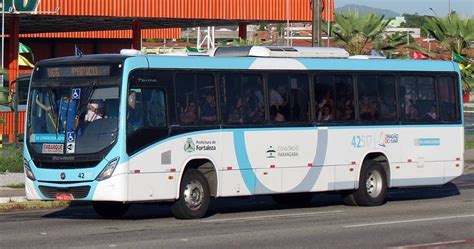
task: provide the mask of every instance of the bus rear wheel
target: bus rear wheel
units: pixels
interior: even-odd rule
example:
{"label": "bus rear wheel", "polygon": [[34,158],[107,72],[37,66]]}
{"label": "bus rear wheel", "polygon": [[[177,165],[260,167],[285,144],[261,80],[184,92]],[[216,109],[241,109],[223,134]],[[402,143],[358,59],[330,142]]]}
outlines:
{"label": "bus rear wheel", "polygon": [[204,175],[199,171],[195,169],[188,169],[184,174],[180,187],[180,196],[171,207],[171,210],[175,217],[179,219],[193,219],[202,218],[206,214],[210,201],[210,190],[209,185]]}
{"label": "bus rear wheel", "polygon": [[345,192],[343,195],[344,202],[346,205],[357,206],[375,206],[383,204],[385,201],[387,189],[387,184],[386,173],[383,167],[379,162],[373,160],[369,160],[363,163],[359,181],[359,185],[357,190],[353,191]]}
{"label": "bus rear wheel", "polygon": [[127,212],[130,205],[119,202],[96,201],[95,201],[91,203],[94,209],[97,214],[104,218],[110,219],[117,218],[122,218],[126,213]]}

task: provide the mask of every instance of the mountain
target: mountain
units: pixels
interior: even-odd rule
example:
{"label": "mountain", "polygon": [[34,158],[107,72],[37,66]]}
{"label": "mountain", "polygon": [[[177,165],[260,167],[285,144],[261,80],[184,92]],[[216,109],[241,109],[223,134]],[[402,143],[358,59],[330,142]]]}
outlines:
{"label": "mountain", "polygon": [[396,12],[386,9],[382,9],[361,5],[349,4],[351,5],[346,5],[342,7],[336,8],[335,12],[338,13],[342,13],[350,11],[358,11],[361,15],[372,13],[378,15],[384,15],[386,19],[387,18],[391,18],[393,17],[400,16],[400,14]]}

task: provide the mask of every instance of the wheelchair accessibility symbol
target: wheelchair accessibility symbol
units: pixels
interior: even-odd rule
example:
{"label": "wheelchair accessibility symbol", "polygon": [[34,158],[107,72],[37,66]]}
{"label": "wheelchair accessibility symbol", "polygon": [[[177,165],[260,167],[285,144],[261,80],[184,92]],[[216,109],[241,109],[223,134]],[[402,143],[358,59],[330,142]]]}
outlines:
{"label": "wheelchair accessibility symbol", "polygon": [[79,88],[73,88],[72,91],[71,98],[76,100],[80,99],[81,91],[81,89]]}
{"label": "wheelchair accessibility symbol", "polygon": [[75,133],[73,132],[67,132],[67,142],[74,142],[75,140]]}

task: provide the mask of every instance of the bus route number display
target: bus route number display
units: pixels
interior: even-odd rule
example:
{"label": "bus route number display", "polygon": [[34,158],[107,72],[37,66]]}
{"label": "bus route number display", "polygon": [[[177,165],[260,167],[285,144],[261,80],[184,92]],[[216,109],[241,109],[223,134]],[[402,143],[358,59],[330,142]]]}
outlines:
{"label": "bus route number display", "polygon": [[47,75],[49,78],[72,77],[81,77],[104,76],[109,76],[110,74],[110,66],[81,66],[79,67],[53,67],[47,68]]}

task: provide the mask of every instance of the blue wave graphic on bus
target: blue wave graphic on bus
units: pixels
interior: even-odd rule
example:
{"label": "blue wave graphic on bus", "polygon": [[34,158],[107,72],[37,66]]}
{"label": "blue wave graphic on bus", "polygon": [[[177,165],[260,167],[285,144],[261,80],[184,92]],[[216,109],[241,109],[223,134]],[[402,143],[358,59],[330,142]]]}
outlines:
{"label": "blue wave graphic on bus", "polygon": [[[267,188],[264,184],[259,181],[255,173],[248,157],[245,139],[245,130],[235,130],[233,133],[235,154],[236,154],[241,175],[244,181],[246,186],[250,193],[255,193],[256,187],[268,193],[277,192]],[[313,165],[304,178],[298,185],[288,192],[299,192],[308,191],[312,189],[317,181],[323,167],[326,156],[328,141],[328,129],[322,129],[318,130],[317,145],[315,156],[313,160]]]}

